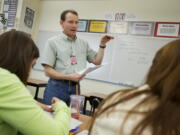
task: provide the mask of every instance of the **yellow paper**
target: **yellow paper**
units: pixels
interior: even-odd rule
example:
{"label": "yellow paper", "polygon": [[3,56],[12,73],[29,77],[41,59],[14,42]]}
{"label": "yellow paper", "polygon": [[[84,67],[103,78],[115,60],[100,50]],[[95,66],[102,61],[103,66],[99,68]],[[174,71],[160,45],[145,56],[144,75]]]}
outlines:
{"label": "yellow paper", "polygon": [[94,32],[105,33],[106,31],[107,22],[105,21],[91,21],[90,24],[89,32]]}

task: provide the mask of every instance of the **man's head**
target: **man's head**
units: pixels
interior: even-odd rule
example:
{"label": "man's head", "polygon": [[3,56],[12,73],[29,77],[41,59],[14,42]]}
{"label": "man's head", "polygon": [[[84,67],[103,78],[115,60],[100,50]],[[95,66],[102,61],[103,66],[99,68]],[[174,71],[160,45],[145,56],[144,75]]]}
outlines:
{"label": "man's head", "polygon": [[64,32],[67,36],[71,38],[75,38],[78,26],[78,13],[76,11],[72,10],[66,10],[62,12],[61,17],[60,23],[62,27],[64,30]]}

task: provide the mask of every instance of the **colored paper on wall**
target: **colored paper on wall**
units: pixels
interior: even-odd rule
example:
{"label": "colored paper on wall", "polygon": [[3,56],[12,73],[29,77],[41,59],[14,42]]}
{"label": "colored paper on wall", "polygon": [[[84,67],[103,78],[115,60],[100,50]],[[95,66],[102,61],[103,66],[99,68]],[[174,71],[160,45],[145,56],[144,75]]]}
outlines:
{"label": "colored paper on wall", "polygon": [[88,21],[89,20],[79,20],[78,25],[78,32],[86,32],[87,31]]}
{"label": "colored paper on wall", "polygon": [[100,33],[106,33],[107,31],[107,25],[108,21],[93,20],[92,20],[90,22],[89,28],[89,32]]}
{"label": "colored paper on wall", "polygon": [[153,22],[130,22],[129,33],[129,34],[139,36],[153,36],[154,24]]}
{"label": "colored paper on wall", "polygon": [[179,38],[180,36],[180,22],[157,22],[156,24],[154,36],[156,37],[160,37],[173,38]]}

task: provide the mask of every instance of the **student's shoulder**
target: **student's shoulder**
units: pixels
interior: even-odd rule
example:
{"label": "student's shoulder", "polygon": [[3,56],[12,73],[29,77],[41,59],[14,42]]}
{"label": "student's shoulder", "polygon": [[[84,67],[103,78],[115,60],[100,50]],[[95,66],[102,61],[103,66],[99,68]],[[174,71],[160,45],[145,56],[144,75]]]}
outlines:
{"label": "student's shoulder", "polygon": [[0,68],[0,77],[1,75],[0,79],[3,80],[7,79],[11,79],[11,78],[16,80],[19,78],[14,74],[9,71],[9,70],[2,68]]}
{"label": "student's shoulder", "polygon": [[20,80],[16,75],[5,69],[1,68],[0,69],[0,77],[1,75],[0,80],[0,86],[2,87],[14,85],[21,86],[23,86],[22,82]]}

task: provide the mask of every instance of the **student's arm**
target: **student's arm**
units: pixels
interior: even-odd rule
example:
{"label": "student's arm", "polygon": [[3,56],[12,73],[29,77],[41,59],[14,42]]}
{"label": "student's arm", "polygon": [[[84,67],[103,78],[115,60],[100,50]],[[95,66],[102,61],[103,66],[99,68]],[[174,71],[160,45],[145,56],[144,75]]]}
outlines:
{"label": "student's arm", "polygon": [[107,35],[103,36],[101,39],[100,46],[101,46],[105,48],[99,48],[99,49],[96,55],[92,61],[92,63],[96,65],[100,65],[102,62],[104,56],[104,52],[106,45],[106,43],[110,41],[112,39],[114,39],[114,37]]}
{"label": "student's arm", "polygon": [[77,82],[82,78],[84,77],[84,75],[76,74],[70,74],[66,75],[57,71],[50,66],[45,64],[43,64],[45,73],[46,75],[47,76],[54,79],[61,80],[59,79],[67,80],[71,80]]}
{"label": "student's arm", "polygon": [[69,131],[70,119],[70,111],[69,109],[64,102],[61,101],[54,104],[53,107],[55,115],[54,119],[52,118],[48,115],[38,106],[36,102],[30,94],[25,87],[20,81],[17,81],[12,83],[6,84],[6,89],[1,89],[0,96],[0,116],[1,120],[16,129],[20,132],[25,135],[68,135]]}

